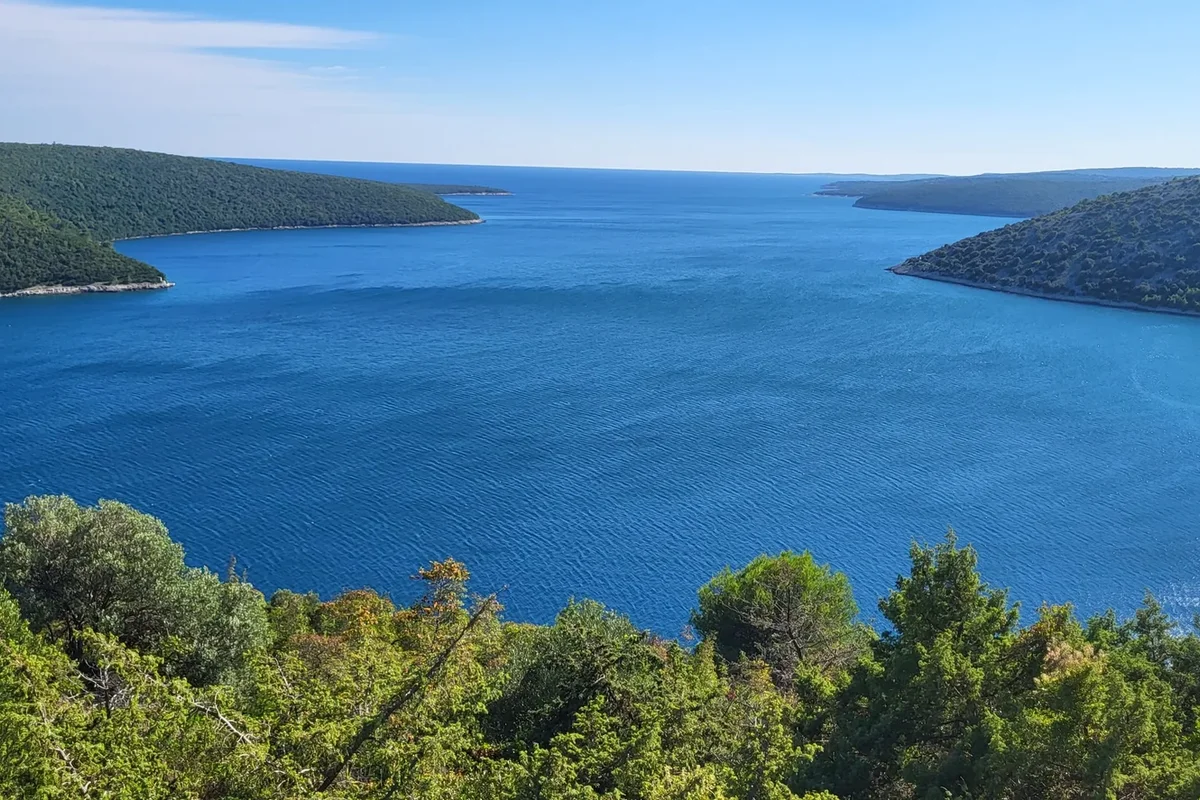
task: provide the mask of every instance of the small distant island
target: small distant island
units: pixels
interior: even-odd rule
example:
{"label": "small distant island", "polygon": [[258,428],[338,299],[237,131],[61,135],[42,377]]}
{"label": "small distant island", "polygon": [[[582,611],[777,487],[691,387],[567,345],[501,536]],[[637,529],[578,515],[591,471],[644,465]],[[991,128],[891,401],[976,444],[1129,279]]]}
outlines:
{"label": "small distant island", "polygon": [[1030,173],[990,174],[961,177],[943,177],[903,181],[858,180],[838,181],[824,185],[816,194],[824,196],[856,197],[855,207],[870,209],[1024,218],[1047,214],[1085,200],[1117,192],[1132,191],[1179,177],[1200,174],[1198,169],[1117,168]]}
{"label": "small distant island", "polygon": [[425,188],[359,179],[264,168],[213,160],[107,147],[0,143],[0,296],[125,291],[165,288],[172,286],[158,269],[116,252],[110,244],[119,239],[232,230],[337,227],[459,225],[481,222],[479,215],[443,200],[438,194],[505,194],[500,190],[480,186],[430,185]]}
{"label": "small distant island", "polygon": [[910,259],[890,269],[893,273],[1055,299],[1177,313],[1200,314],[1200,177],[1191,177],[1080,202],[1073,207],[989,231]]}

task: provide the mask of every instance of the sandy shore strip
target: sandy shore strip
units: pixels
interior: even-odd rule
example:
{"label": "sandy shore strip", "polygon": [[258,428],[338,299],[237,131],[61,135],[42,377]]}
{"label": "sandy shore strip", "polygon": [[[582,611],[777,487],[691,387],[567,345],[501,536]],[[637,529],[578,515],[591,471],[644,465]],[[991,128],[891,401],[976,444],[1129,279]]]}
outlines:
{"label": "sandy shore strip", "polygon": [[1200,317],[1200,312],[1178,309],[1162,306],[1151,306],[1129,302],[1104,300],[1083,295],[1072,295],[1054,294],[1031,289],[995,285],[933,273],[903,270],[898,266],[887,268],[889,272],[898,275],[960,285],[975,288],[1054,301],[1099,306],[1118,309],[1192,317]]}
{"label": "sandy shore strip", "polygon": [[110,293],[157,290],[172,288],[176,284],[166,281],[131,283],[123,284],[108,284],[98,283],[76,286],[55,285],[39,286],[30,287],[7,293],[0,293],[0,298],[64,295],[73,295],[95,293]]}

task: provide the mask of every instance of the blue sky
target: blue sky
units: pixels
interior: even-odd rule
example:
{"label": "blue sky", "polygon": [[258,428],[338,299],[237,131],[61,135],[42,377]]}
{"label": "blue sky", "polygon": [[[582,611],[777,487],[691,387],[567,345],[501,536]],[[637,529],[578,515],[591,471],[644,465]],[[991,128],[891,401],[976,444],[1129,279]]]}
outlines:
{"label": "blue sky", "polygon": [[29,0],[0,0],[0,139],[122,145],[194,154],[257,157],[793,172],[972,172],[1131,165],[1200,166],[1200,63],[1193,40],[1200,27],[1200,4],[1190,0],[1057,0],[994,2],[843,0],[839,2],[526,1],[441,3],[291,0],[247,3],[230,0],[145,0],[77,5]]}

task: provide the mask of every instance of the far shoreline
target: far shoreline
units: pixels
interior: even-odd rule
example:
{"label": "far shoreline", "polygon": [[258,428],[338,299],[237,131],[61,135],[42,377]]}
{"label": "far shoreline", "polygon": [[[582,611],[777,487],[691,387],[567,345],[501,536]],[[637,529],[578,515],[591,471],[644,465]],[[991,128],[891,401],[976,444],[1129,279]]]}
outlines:
{"label": "far shoreline", "polygon": [[473,219],[401,223],[354,224],[309,225],[291,226],[256,227],[197,230],[119,238],[113,241],[134,241],[148,239],[220,233],[266,231],[303,230],[382,228],[436,227],[481,224],[486,220],[480,218]]}
{"label": "far shoreline", "polygon": [[[175,283],[165,279],[161,281],[117,284],[111,283],[96,283],[77,285],[50,284],[27,287],[10,292],[0,292],[0,299],[47,296],[69,296],[85,294],[96,294],[162,290],[175,287]],[[484,222],[483,218],[476,219],[401,223],[363,224],[349,225],[344,224],[304,226],[287,226],[201,230],[120,238],[114,242],[220,233],[262,231],[309,230],[347,228],[397,228],[453,226],[480,224]]]}
{"label": "far shoreline", "polygon": [[922,279],[986,290],[1059,302],[1089,305],[1148,313],[1165,314],[1195,318],[1200,317],[1200,312],[1159,306],[1153,306],[1123,301],[1113,301],[1081,295],[1061,295],[1018,287],[1007,287],[932,273],[906,270],[902,270],[902,264],[886,269],[895,275]]}

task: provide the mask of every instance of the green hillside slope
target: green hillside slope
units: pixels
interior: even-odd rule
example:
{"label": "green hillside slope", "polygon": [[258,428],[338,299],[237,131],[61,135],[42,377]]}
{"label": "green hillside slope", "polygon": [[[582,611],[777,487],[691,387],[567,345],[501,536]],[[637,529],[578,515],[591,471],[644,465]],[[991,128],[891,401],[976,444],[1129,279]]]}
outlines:
{"label": "green hillside slope", "polygon": [[856,208],[1015,217],[1030,217],[1050,213],[1085,200],[1116,192],[1131,191],[1166,181],[1176,177],[1196,174],[1198,170],[1181,170],[1142,168],[1107,169],[1015,174],[991,174],[962,177],[947,177],[913,181],[843,181],[827,184],[817,193],[822,195],[857,197]]}
{"label": "green hillside slope", "polygon": [[1127,304],[1149,309],[1200,312],[1200,176],[1081,202],[1071,208],[983,233],[911,259],[892,269],[899,274],[970,283],[996,289],[1041,294],[1062,299]]}
{"label": "green hillside slope", "polygon": [[429,191],[381,182],[263,168],[233,163],[116,148],[0,143],[0,226],[4,236],[0,253],[0,294],[38,286],[84,286],[95,284],[162,282],[164,276],[152,267],[117,254],[105,243],[124,238],[233,229],[337,226],[450,224],[476,222],[479,215],[449,203]]}
{"label": "green hillside slope", "polygon": [[34,209],[14,198],[0,196],[0,295],[35,286],[83,286],[95,283],[115,283],[120,284],[157,283],[164,280],[163,274],[153,267],[120,254],[107,245],[94,241],[69,224]]}
{"label": "green hillside slope", "polygon": [[301,227],[335,225],[374,225],[469,221],[479,218],[474,213],[451,204],[430,193],[388,183],[253,167],[225,162],[124,149],[59,145],[0,144],[0,193],[19,197],[34,207],[73,223],[96,238],[107,240],[161,234],[241,228]]}

